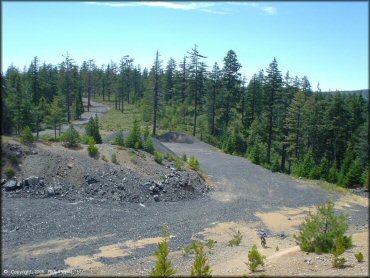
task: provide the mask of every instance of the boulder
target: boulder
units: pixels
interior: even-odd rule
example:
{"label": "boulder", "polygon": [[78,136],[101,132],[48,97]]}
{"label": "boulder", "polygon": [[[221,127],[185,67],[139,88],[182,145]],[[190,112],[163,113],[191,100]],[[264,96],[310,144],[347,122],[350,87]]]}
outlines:
{"label": "boulder", "polygon": [[4,187],[6,191],[13,191],[19,189],[18,185],[17,187],[18,182],[15,180],[10,180],[4,184],[3,189]]}
{"label": "boulder", "polygon": [[1,185],[5,184],[7,181],[6,179],[1,179]]}
{"label": "boulder", "polygon": [[32,176],[24,180],[24,185],[27,186],[31,186],[31,187],[35,186],[39,184],[39,177],[35,176]]}
{"label": "boulder", "polygon": [[159,195],[153,195],[153,199],[157,202],[159,201]]}
{"label": "boulder", "polygon": [[86,178],[87,183],[90,184],[97,183],[98,181],[96,178],[89,176]]}
{"label": "boulder", "polygon": [[53,187],[49,186],[46,191],[47,195],[50,196],[54,196],[55,195],[55,191]]}

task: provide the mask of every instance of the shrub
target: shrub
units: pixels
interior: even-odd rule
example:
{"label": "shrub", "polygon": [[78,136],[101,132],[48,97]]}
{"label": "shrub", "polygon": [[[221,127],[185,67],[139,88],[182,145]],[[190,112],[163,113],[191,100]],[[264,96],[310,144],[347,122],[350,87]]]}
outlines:
{"label": "shrub", "polygon": [[363,262],[364,258],[363,254],[360,252],[353,255],[355,256],[355,257],[359,263]]}
{"label": "shrub", "polygon": [[143,133],[144,141],[146,141],[148,137],[150,137],[149,127],[147,126],[146,126]]}
{"label": "shrub", "polygon": [[102,157],[102,160],[107,162],[108,160],[104,154]]}
{"label": "shrub", "polygon": [[343,268],[346,261],[346,259],[342,257],[340,257],[334,256],[333,265],[333,267],[338,268]]}
{"label": "shrub", "polygon": [[210,239],[206,242],[206,246],[210,249],[213,249],[215,246],[217,242],[217,241]]}
{"label": "shrub", "polygon": [[346,243],[343,237],[338,237],[335,242],[335,246],[332,252],[334,256],[333,265],[333,267],[339,268],[343,268],[346,261],[346,259],[342,257],[338,257],[342,254],[343,254],[346,248]]}
{"label": "shrub", "polygon": [[260,253],[257,249],[256,245],[253,245],[252,250],[248,252],[248,261],[246,264],[251,271],[254,272],[257,270],[258,266],[264,266],[264,261],[266,258],[265,256]]}
{"label": "shrub", "polygon": [[154,148],[152,142],[152,140],[150,136],[148,136],[145,141],[144,148],[145,151],[152,154],[154,153]]}
{"label": "shrub", "polygon": [[99,121],[97,116],[96,114],[95,119],[92,117],[90,117],[89,121],[86,127],[85,128],[86,135],[90,137],[93,137],[96,143],[98,144],[102,143],[102,139],[99,130]]}
{"label": "shrub", "polygon": [[6,177],[8,178],[6,179],[8,179],[12,178],[15,174],[15,172],[13,168],[9,167],[7,167],[4,172]]}
{"label": "shrub", "polygon": [[185,153],[183,153],[182,157],[182,161],[187,162],[187,157]]}
{"label": "shrub", "polygon": [[162,241],[158,243],[158,249],[154,254],[157,259],[157,261],[155,266],[151,271],[150,273],[150,277],[166,277],[173,276],[176,272],[172,265],[172,262],[169,260],[168,255],[170,251],[169,248],[169,240],[170,236],[169,235],[167,226],[164,226],[163,231],[163,235],[164,233],[165,237]]}
{"label": "shrub", "polygon": [[9,159],[12,164],[15,165],[18,163],[18,159],[17,159],[16,155],[13,154],[9,156]]}
{"label": "shrub", "polygon": [[115,137],[114,144],[120,146],[124,146],[124,142],[123,131],[121,130],[118,132],[117,133]]}
{"label": "shrub", "polygon": [[95,141],[93,137],[90,137],[88,147],[88,152],[91,157],[96,157],[98,154],[98,149],[95,145]]}
{"label": "shrub", "polygon": [[320,167],[314,166],[311,170],[309,174],[309,179],[313,179],[316,180],[320,179]]}
{"label": "shrub", "polygon": [[228,244],[230,245],[228,246],[239,246],[243,237],[243,236],[239,230],[235,233],[234,232],[233,239],[230,240]]}
{"label": "shrub", "polygon": [[313,155],[312,151],[309,151],[305,156],[301,167],[301,175],[306,178],[309,178],[310,176],[310,172],[314,169],[315,165],[314,158],[313,160]]}
{"label": "shrub", "polygon": [[192,240],[190,244],[189,244],[184,247],[183,247],[182,251],[184,256],[186,255],[193,254],[195,253],[196,249],[200,243],[201,242],[195,241],[197,240]]}
{"label": "shrub", "polygon": [[178,158],[176,158],[175,162],[175,166],[176,170],[181,170],[183,165],[183,161]]}
{"label": "shrub", "polygon": [[133,127],[132,128],[129,132],[128,136],[125,143],[126,145],[126,147],[140,149],[142,148],[142,144],[141,133],[138,121],[135,119],[133,123]]}
{"label": "shrub", "polygon": [[331,183],[337,183],[338,179],[338,171],[336,165],[336,164],[334,161],[333,163],[329,171],[329,172],[328,176],[327,181]]}
{"label": "shrub", "polygon": [[199,243],[195,248],[195,253],[196,255],[194,263],[191,269],[191,277],[211,277],[211,272],[210,267],[207,261],[208,261],[204,253],[204,247],[202,243]]}
{"label": "shrub", "polygon": [[191,156],[188,162],[189,165],[191,169],[196,171],[199,170],[199,161],[193,156]]}
{"label": "shrub", "polygon": [[22,131],[20,134],[20,141],[22,144],[26,144],[33,143],[34,141],[34,137],[31,130],[27,125]]}
{"label": "shrub", "polygon": [[78,146],[79,143],[81,139],[79,134],[74,128],[72,124],[71,124],[67,130],[67,131],[62,134],[60,138],[63,143],[64,146],[70,148],[68,147],[73,147]]}
{"label": "shrub", "polygon": [[157,163],[162,164],[163,157],[161,153],[156,151],[154,153],[154,159]]}
{"label": "shrub", "polygon": [[362,173],[361,164],[359,160],[360,159],[355,159],[351,164],[348,171],[347,175],[344,178],[344,185],[348,187],[351,186],[357,185],[361,185]]}
{"label": "shrub", "polygon": [[81,143],[85,145],[88,145],[89,140],[89,136],[88,136],[85,134],[84,133],[81,137]]}
{"label": "shrub", "polygon": [[317,213],[315,214],[310,213],[305,219],[304,223],[301,225],[299,235],[294,237],[297,241],[301,249],[302,250],[307,252],[326,253],[332,252],[336,247],[336,242],[343,242],[345,249],[349,248],[352,244],[351,239],[343,234],[349,229],[344,214],[336,215],[333,210],[334,205],[330,200],[324,204],[317,207]]}
{"label": "shrub", "polygon": [[111,156],[111,161],[116,164],[117,162],[117,158],[115,153],[114,152]]}
{"label": "shrub", "polygon": [[169,161],[170,161],[170,162],[175,160],[172,154],[166,152],[164,155],[164,158]]}
{"label": "shrub", "polygon": [[277,158],[275,158],[272,163],[271,167],[270,168],[272,172],[279,172],[280,170],[280,166],[281,166]]}
{"label": "shrub", "polygon": [[328,169],[329,163],[327,159],[325,158],[324,157],[321,161],[319,169],[319,175],[321,179],[326,180],[327,180],[328,173]]}
{"label": "shrub", "polygon": [[369,173],[369,169],[367,169],[363,172],[362,177],[362,182],[363,186],[364,186],[368,188],[369,188],[369,178],[370,174]]}
{"label": "shrub", "polygon": [[266,157],[264,149],[265,150],[267,146],[267,145],[263,143],[258,139],[253,145],[249,148],[247,157],[251,160],[252,163],[259,165],[263,164],[265,161],[265,157]]}

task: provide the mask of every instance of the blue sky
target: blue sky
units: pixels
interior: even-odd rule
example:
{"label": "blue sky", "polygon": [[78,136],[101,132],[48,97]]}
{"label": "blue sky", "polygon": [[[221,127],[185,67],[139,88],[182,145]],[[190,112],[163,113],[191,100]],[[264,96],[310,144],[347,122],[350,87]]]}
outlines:
{"label": "blue sky", "polygon": [[266,69],[275,56],[278,61],[280,70],[300,77],[307,75],[314,90],[319,81],[322,90],[344,90],[369,88],[369,51],[369,29],[368,2],[219,2],[48,2],[2,2],[2,67],[3,71],[12,63],[21,69],[29,65],[33,57],[37,55],[42,62],[56,64],[62,61],[62,55],[68,51],[72,58],[80,65],[84,60],[94,59],[98,65],[108,64],[110,60],[117,62],[125,55],[130,55],[142,68],[151,66],[158,48],[164,65],[171,56],[178,62],[196,43],[201,54],[207,56],[206,62],[210,69],[215,62],[221,64],[228,50],[234,49],[242,66],[241,73],[246,75],[248,79],[261,69]]}

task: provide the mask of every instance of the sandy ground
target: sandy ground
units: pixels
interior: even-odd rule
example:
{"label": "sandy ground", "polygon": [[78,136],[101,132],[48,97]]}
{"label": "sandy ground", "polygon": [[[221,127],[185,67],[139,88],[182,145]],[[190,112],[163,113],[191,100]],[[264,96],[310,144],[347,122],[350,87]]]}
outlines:
{"label": "sandy ground", "polygon": [[[368,276],[368,263],[369,243],[368,228],[361,230],[357,227],[351,227],[349,232],[352,236],[353,246],[342,255],[347,261],[343,269],[332,268],[333,255],[329,254],[320,254],[308,253],[301,251],[294,240],[293,235],[298,233],[298,228],[305,216],[314,211],[314,207],[303,207],[294,209],[284,208],[280,211],[265,213],[256,211],[256,215],[261,222],[228,222],[216,223],[212,226],[193,236],[193,239],[205,242],[210,239],[217,241],[216,246],[211,251],[206,247],[206,252],[213,276],[258,276],[262,275],[271,276],[336,276]],[[154,255],[128,263],[122,257],[122,263],[112,266],[104,266],[91,263],[87,268],[82,264],[85,270],[82,275],[106,276],[115,275],[139,276],[148,275],[156,260]],[[169,257],[180,276],[188,276],[195,256],[190,254],[184,255],[183,251],[177,250],[170,253]],[[248,252],[255,243],[259,251],[266,256],[265,266],[253,273],[249,270],[246,264]],[[348,194],[336,203],[336,207],[341,207],[345,204],[349,205],[354,203],[368,206],[368,199]],[[262,223],[273,233],[267,238],[267,248],[261,248],[258,233]],[[240,231],[243,236],[240,246],[229,247],[228,243],[235,231]],[[358,263],[353,255],[361,251],[365,257],[364,262]],[[146,239],[143,241],[152,245],[156,241],[152,239]],[[289,236],[283,239],[278,235],[283,232]],[[119,257],[124,255],[118,252]],[[141,244],[136,247],[141,249]]]}

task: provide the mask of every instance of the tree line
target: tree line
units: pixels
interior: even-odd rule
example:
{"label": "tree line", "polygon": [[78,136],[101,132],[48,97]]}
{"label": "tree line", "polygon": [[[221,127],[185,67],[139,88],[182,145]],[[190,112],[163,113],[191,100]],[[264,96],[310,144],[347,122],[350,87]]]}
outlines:
{"label": "tree line", "polygon": [[318,86],[314,91],[307,77],[290,76],[289,70],[283,75],[279,69],[277,60],[274,58],[265,70],[261,69],[248,80],[239,72],[242,67],[234,50],[229,50],[224,57],[222,66],[215,62],[210,69],[206,63],[207,57],[201,54],[196,44],[178,63],[171,57],[164,66],[157,50],[152,68],[141,69],[139,65],[134,66],[134,59],[127,54],[117,63],[111,61],[108,65],[97,66],[94,60],[85,61],[79,67],[67,53],[59,65],[44,64],[40,65],[38,58],[34,58],[29,67],[21,71],[11,65],[2,77],[3,120],[2,134],[18,133],[27,126],[37,133],[41,126],[52,126],[56,132],[61,123],[79,118],[83,111],[82,96],[87,97],[89,105],[91,99],[97,98],[112,102],[116,110],[124,111],[126,103],[135,105],[141,113],[142,121],[153,126],[152,134],[157,134],[157,129],[185,131],[232,154],[245,156],[254,162],[272,170],[309,178],[325,180],[347,186],[368,183],[368,101],[358,94],[323,93]]}

